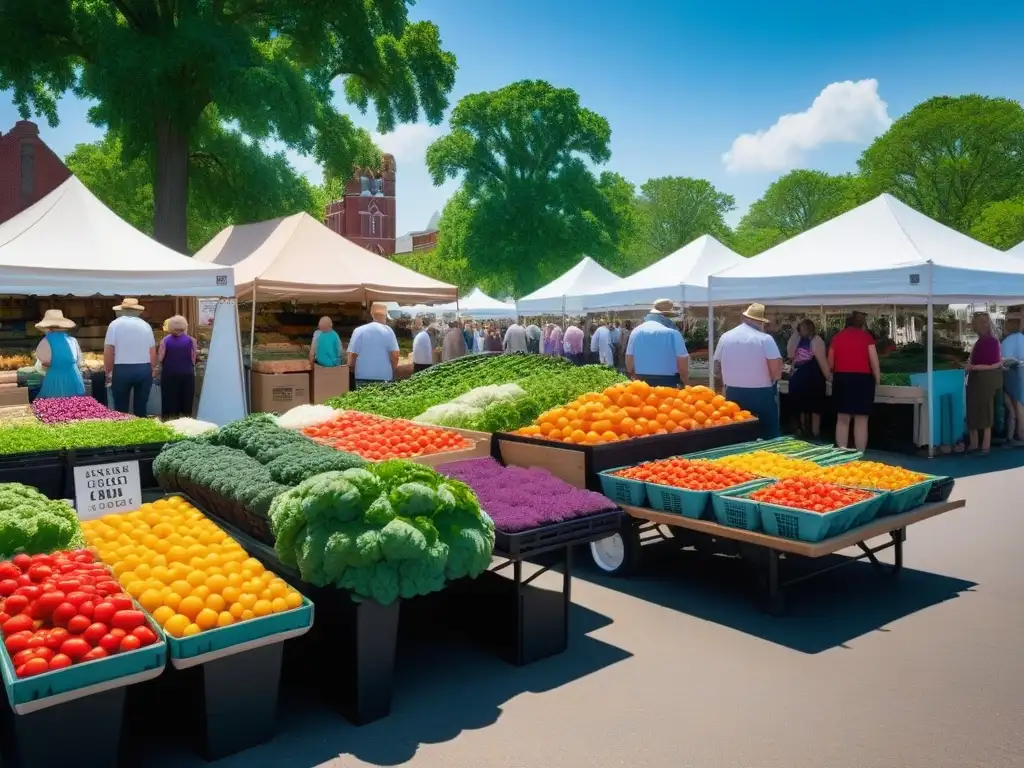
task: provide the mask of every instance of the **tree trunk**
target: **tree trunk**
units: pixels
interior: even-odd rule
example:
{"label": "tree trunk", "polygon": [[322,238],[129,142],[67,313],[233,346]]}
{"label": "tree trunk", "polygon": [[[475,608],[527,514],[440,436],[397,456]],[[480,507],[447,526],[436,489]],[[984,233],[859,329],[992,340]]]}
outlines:
{"label": "tree trunk", "polygon": [[159,121],[156,127],[156,154],[154,196],[154,238],[159,242],[183,254],[188,254],[187,229],[189,142],[188,132],[177,126],[169,117]]}

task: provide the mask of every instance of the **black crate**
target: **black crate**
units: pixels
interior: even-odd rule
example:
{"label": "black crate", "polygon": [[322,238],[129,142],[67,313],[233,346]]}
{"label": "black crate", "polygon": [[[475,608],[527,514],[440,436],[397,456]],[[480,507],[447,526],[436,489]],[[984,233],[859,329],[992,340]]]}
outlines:
{"label": "black crate", "polygon": [[934,481],[925,500],[925,503],[934,503],[947,501],[951,495],[955,484],[954,478],[950,477],[941,477]]}
{"label": "black crate", "polygon": [[0,456],[0,483],[17,482],[37,488],[42,494],[52,499],[74,498],[66,495],[66,476],[69,470],[63,451],[51,451],[33,453],[4,455]]}
{"label": "black crate", "polygon": [[[603,471],[754,440],[761,436],[761,425],[757,419],[706,429],[637,438],[618,442],[595,445],[581,445],[557,442],[509,433],[496,433],[492,442],[492,456],[502,463],[523,466],[541,466],[575,486],[600,492],[601,488],[598,474]],[[514,461],[509,454],[514,450],[513,446],[536,447],[549,457],[564,451],[564,461],[539,461],[535,464],[518,456]],[[502,450],[508,444],[509,451]]]}
{"label": "black crate", "polygon": [[523,559],[568,546],[583,544],[603,538],[619,532],[623,515],[619,509],[603,512],[516,533],[504,533],[496,530],[494,551],[496,556],[504,556],[514,559]]}

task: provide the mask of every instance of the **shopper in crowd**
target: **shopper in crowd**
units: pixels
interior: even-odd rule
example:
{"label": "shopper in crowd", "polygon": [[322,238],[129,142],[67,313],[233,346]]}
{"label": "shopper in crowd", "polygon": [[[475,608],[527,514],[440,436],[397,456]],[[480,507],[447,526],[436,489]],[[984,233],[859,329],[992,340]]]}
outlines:
{"label": "shopper in crowd", "polygon": [[621,325],[619,321],[615,321],[609,324],[610,339],[611,343],[613,359],[613,366],[617,367],[623,356],[623,348],[621,345]]}
{"label": "shopper in crowd", "polygon": [[788,385],[788,395],[794,411],[798,415],[801,433],[816,438],[820,436],[821,419],[826,393],[826,381],[831,378],[825,342],[817,333],[814,322],[806,317],[798,323],[797,330],[790,337],[787,344],[787,356],[793,366]]}
{"label": "shopper in crowd", "polygon": [[467,354],[471,354],[474,350],[475,334],[473,329],[474,325],[473,321],[470,319],[465,319],[463,323],[463,333]]}
{"label": "shopper in crowd", "polygon": [[655,321],[669,328],[676,328],[670,317],[674,309],[673,301],[666,299],[658,299],[655,303],[652,309],[644,318],[644,322]]}
{"label": "shopper in crowd", "polygon": [[999,342],[994,334],[988,313],[983,312],[974,314],[971,326],[977,335],[969,360],[964,366],[967,373],[966,398],[967,424],[970,432],[968,451],[980,451],[982,455],[989,454],[995,414],[995,402],[1003,387],[1002,354]]}
{"label": "shopper in crowd", "polygon": [[627,369],[626,368],[625,358],[630,336],[633,330],[633,324],[631,320],[625,320],[621,330],[619,355],[617,357],[617,367],[623,370]]}
{"label": "shopper in crowd", "polygon": [[1005,367],[1003,376],[1004,398],[1006,417],[1006,436],[1011,446],[1018,446],[1024,444],[1024,335],[1021,331],[1022,325],[1021,319],[1017,318],[1005,321],[1006,334],[1001,345],[1001,354]]}
{"label": "shopper in crowd", "polygon": [[688,355],[682,335],[677,329],[667,327],[655,320],[650,320],[641,324],[629,335],[625,355],[625,367],[629,376],[644,381],[652,386],[686,386],[688,382]]}
{"label": "shopper in crowd", "polygon": [[505,333],[503,343],[503,348],[506,353],[524,353],[528,351],[526,330],[523,326],[519,325],[518,321],[513,321],[509,326]]}
{"label": "shopper in crowd", "polygon": [[596,362],[602,365],[614,367],[614,355],[611,337],[611,332],[606,321],[602,321],[592,333],[590,345],[590,351],[596,356]]}
{"label": "shopper in crowd", "polygon": [[412,357],[414,372],[423,370],[431,366],[434,361],[434,346],[429,329],[423,327],[422,320],[418,317],[413,320],[413,340]]}
{"label": "shopper in crowd", "polygon": [[445,336],[442,348],[442,361],[445,362],[464,356],[468,353],[461,321],[457,320],[453,322]]}
{"label": "shopper in crowd", "polygon": [[145,308],[134,298],[125,298],[122,303],[113,307],[117,319],[109,324],[104,341],[104,366],[111,389],[116,410],[125,413],[133,412],[137,417],[146,417],[148,402],[157,367],[157,353],[155,337],[152,328],[141,316]]}
{"label": "shopper in crowd", "polygon": [[549,325],[549,331],[545,345],[545,354],[549,356],[560,357],[564,354],[562,328],[558,325],[553,323]]}
{"label": "shopper in crowd", "polygon": [[499,330],[496,324],[492,322],[487,325],[487,330],[483,342],[483,351],[491,353],[499,353],[503,351],[503,340]]}
{"label": "shopper in crowd", "polygon": [[574,324],[570,324],[565,330],[563,338],[563,347],[565,356],[572,362],[577,365],[583,365],[584,361],[584,333],[582,329]]}
{"label": "shopper in crowd", "polygon": [[342,365],[344,358],[344,351],[341,338],[333,328],[333,322],[330,317],[324,316],[319,320],[318,328],[314,333],[309,354],[310,362],[323,367],[336,367]]}
{"label": "shopper in crowd", "polygon": [[777,383],[782,373],[782,359],[775,340],[764,330],[768,322],[763,304],[753,303],[744,312],[741,324],[722,335],[714,349],[714,367],[725,387],[725,397],[756,416],[760,421],[762,438],[774,438],[780,435],[780,424],[777,395]]}
{"label": "shopper in crowd", "polygon": [[195,369],[198,352],[197,340],[188,334],[188,322],[182,315],[175,315],[167,320],[168,335],[161,340],[158,349],[157,358],[160,370],[161,417],[167,419],[192,416],[195,393]]}
{"label": "shopper in crowd", "polygon": [[536,324],[531,324],[526,327],[525,331],[527,344],[527,351],[532,354],[539,354],[541,350],[542,331]]}
{"label": "shopper in crowd", "polygon": [[51,309],[46,311],[42,320],[35,327],[45,333],[44,337],[37,346],[35,351],[36,357],[43,369],[43,380],[37,397],[45,398],[79,396],[84,395],[85,389],[80,367],[82,356],[79,344],[75,338],[68,335],[68,331],[75,327],[75,322],[65,317],[60,309]]}
{"label": "shopper in crowd", "polygon": [[387,324],[387,308],[385,303],[373,303],[370,310],[372,321],[356,328],[350,340],[348,355],[348,363],[353,373],[356,388],[374,383],[388,382],[393,380],[398,367],[399,347],[394,331]]}
{"label": "shopper in crowd", "polygon": [[853,429],[853,442],[858,451],[863,451],[867,449],[869,417],[874,404],[875,388],[880,384],[880,369],[875,340],[871,333],[866,329],[866,319],[864,313],[854,312],[848,316],[844,329],[834,336],[829,347],[827,359],[832,376],[832,397],[837,412],[836,443],[839,448],[849,447],[851,421]]}

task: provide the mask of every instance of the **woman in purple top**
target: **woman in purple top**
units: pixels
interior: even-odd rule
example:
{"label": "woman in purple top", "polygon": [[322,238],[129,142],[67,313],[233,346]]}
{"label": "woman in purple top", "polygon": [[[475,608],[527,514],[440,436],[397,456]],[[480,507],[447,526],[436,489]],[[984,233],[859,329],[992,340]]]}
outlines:
{"label": "woman in purple top", "polygon": [[167,326],[169,334],[162,339],[158,351],[158,362],[160,366],[161,414],[163,419],[169,419],[192,416],[195,387],[195,366],[197,354],[196,340],[187,334],[188,324],[184,317],[179,315],[168,319]]}
{"label": "woman in purple top", "polygon": [[1001,348],[999,341],[992,332],[990,317],[987,313],[976,313],[971,321],[978,338],[972,349],[969,361],[963,365],[968,374],[966,391],[967,409],[967,423],[970,433],[969,452],[980,450],[983,455],[988,454],[990,448],[996,398],[1000,395],[1003,384]]}

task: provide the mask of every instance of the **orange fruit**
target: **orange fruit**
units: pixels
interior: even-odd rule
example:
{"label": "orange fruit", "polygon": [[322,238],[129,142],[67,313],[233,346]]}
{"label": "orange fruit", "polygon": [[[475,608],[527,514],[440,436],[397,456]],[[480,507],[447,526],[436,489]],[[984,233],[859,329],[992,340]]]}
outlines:
{"label": "orange fruit", "polygon": [[286,594],[284,599],[289,608],[296,608],[302,605],[302,597],[297,591],[291,590]]}
{"label": "orange fruit", "polygon": [[183,598],[178,606],[178,612],[191,620],[196,618],[200,612],[204,609],[204,601],[194,595],[190,595]]}
{"label": "orange fruit", "polygon": [[186,630],[190,623],[189,617],[179,614],[175,614],[164,623],[163,627],[166,633],[174,637],[179,638],[184,636]]}

